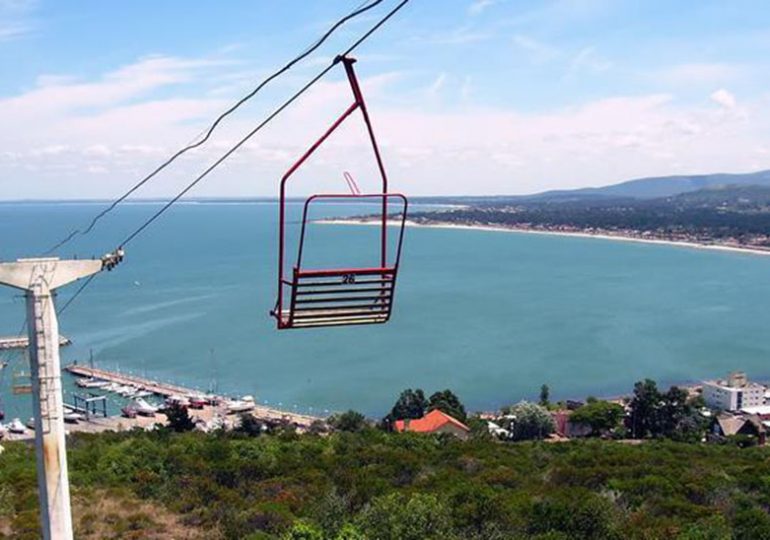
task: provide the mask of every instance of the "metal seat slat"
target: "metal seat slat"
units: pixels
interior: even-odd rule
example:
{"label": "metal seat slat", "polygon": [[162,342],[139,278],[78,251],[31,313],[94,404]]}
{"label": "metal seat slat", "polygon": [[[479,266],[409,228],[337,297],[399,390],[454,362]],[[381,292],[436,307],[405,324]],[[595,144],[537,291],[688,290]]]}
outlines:
{"label": "metal seat slat", "polygon": [[[335,290],[297,290],[297,296],[298,298],[302,296],[339,294],[339,291]],[[392,293],[392,287],[380,286],[382,287],[368,287],[358,288],[354,291],[349,291],[352,292],[358,293],[373,292],[384,292],[388,294]]]}
{"label": "metal seat slat", "polygon": [[295,301],[295,305],[320,304],[349,303],[361,301],[361,303],[370,299],[372,304],[389,302],[391,297],[388,293],[383,295],[367,296],[341,296],[330,298],[317,298],[298,300]]}

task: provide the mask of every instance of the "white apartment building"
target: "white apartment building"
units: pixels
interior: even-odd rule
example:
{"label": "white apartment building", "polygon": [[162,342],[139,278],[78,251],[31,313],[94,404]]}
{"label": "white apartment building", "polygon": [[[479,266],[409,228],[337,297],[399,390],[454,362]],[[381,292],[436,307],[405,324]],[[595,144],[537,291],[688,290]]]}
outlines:
{"label": "white apartment building", "polygon": [[755,382],[749,382],[744,372],[735,372],[730,374],[727,380],[703,381],[703,397],[708,407],[728,411],[737,411],[747,407],[756,407],[764,404],[765,387]]}

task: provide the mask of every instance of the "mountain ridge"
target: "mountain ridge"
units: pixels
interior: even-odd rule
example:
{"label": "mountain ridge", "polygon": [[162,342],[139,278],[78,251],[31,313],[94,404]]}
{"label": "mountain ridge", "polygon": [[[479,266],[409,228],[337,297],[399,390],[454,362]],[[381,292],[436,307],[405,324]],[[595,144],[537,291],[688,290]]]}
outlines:
{"label": "mountain ridge", "polygon": [[679,175],[639,178],[599,187],[581,188],[569,190],[553,190],[531,195],[519,196],[523,200],[535,200],[550,201],[601,198],[620,198],[651,199],[668,197],[718,186],[743,186],[752,185],[770,187],[770,169],[747,173],[718,173],[698,175]]}

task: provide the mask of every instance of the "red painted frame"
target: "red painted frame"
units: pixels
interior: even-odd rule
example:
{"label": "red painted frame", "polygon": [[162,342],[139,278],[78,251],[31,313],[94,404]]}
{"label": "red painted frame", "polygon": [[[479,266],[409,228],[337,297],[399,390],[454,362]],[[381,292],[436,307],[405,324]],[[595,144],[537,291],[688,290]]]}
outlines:
{"label": "red painted frame", "polygon": [[397,269],[400,256],[407,205],[407,198],[400,194],[388,194],[388,179],[365,102],[353,66],[356,60],[348,57],[338,57],[337,61],[342,61],[353,95],[354,101],[288,170],[283,176],[280,183],[279,210],[278,286],[276,307],[272,314],[278,319],[278,328],[284,328],[282,317],[284,300],[283,287],[292,283],[284,279],[285,253],[286,183],[296,171],[355,110],[360,110],[370,139],[382,181],[382,193],[375,194],[313,195],[305,203],[301,238],[295,273],[299,270],[302,254],[302,243],[304,239],[308,205],[312,201],[319,198],[338,198],[347,199],[379,197],[382,199],[382,209],[380,243],[380,268],[365,269],[376,273],[387,268],[387,225],[388,197],[393,196],[401,198],[404,202],[404,209],[394,269]]}

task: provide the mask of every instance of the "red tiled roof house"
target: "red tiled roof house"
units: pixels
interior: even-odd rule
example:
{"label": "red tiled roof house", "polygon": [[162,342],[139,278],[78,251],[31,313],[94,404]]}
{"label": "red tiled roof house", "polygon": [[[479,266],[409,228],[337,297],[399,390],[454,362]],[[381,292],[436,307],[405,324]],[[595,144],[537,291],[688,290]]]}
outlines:
{"label": "red tiled roof house", "polygon": [[395,431],[400,432],[408,431],[422,433],[449,433],[456,436],[461,439],[467,439],[470,435],[470,428],[458,420],[447,414],[435,408],[420,419],[406,420],[399,420],[395,421],[394,426]]}

